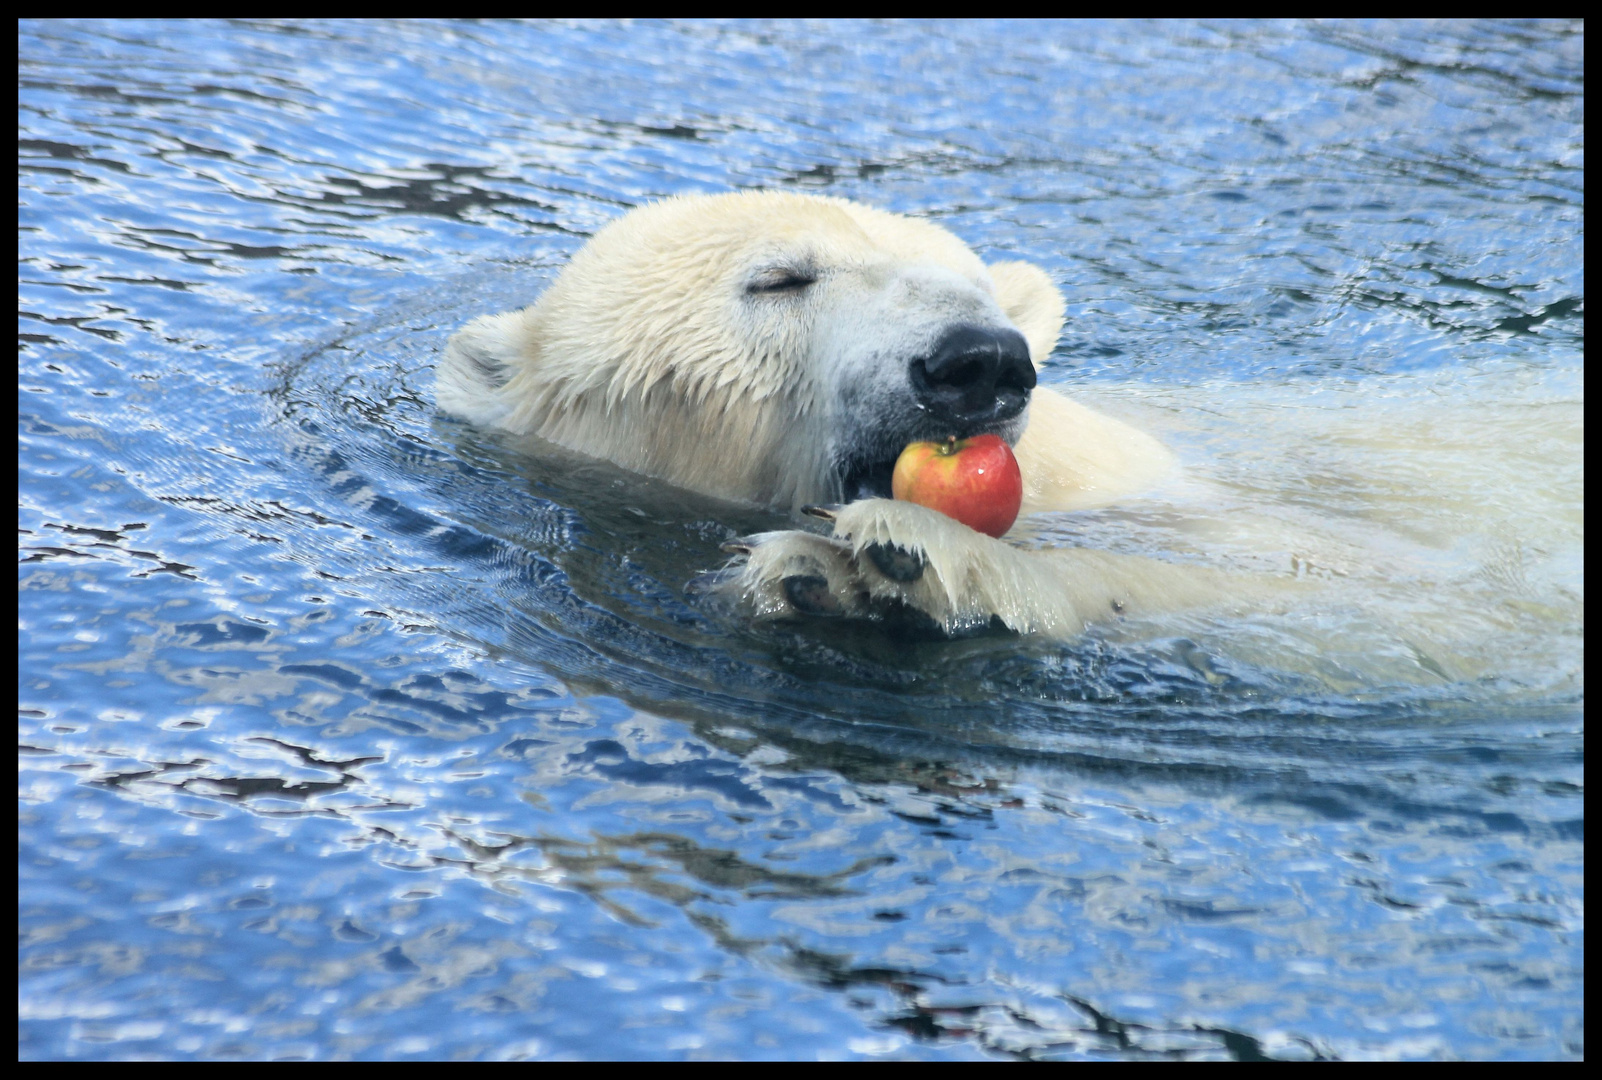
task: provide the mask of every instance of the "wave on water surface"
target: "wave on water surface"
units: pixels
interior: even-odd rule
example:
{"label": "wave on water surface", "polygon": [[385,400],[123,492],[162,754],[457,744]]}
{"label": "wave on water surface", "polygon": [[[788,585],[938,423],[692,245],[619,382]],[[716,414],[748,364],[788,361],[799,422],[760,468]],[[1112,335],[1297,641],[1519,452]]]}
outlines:
{"label": "wave on water surface", "polygon": [[[28,24],[20,32],[19,1056],[25,1059],[160,1057],[1583,1058],[1583,25],[1515,24],[964,25],[630,24]],[[1279,577],[1294,586],[1281,602],[1109,623],[1070,643],[998,634],[940,642],[839,623],[738,620],[685,586],[723,563],[727,539],[793,523],[439,417],[429,388],[444,340],[470,317],[528,304],[596,228],[651,197],[756,186],[818,190],[938,220],[986,257],[1037,261],[1069,296],[1069,323],[1040,380],[1162,438],[1181,468],[1139,500],[1020,523],[1019,544],[1082,545]]]}

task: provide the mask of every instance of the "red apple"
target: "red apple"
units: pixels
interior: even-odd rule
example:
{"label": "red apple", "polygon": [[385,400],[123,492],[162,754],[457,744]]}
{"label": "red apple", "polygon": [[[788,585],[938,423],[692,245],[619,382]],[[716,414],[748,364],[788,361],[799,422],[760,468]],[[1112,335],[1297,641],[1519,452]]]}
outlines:
{"label": "red apple", "polygon": [[892,492],[895,499],[910,501],[938,511],[990,536],[1001,537],[1016,520],[1022,501],[1022,477],[1017,461],[1009,445],[996,434],[984,434],[961,440],[915,442],[908,445],[898,457],[892,473]]}

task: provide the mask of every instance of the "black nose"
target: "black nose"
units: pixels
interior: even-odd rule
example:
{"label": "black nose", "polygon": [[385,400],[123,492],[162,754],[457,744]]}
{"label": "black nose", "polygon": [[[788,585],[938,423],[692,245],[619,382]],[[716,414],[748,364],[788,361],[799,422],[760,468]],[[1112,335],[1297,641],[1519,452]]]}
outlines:
{"label": "black nose", "polygon": [[954,426],[956,434],[1011,419],[1023,410],[1037,381],[1025,338],[1017,331],[960,326],[947,333],[936,345],[930,356],[912,362],[911,380],[920,404],[929,410],[932,419]]}

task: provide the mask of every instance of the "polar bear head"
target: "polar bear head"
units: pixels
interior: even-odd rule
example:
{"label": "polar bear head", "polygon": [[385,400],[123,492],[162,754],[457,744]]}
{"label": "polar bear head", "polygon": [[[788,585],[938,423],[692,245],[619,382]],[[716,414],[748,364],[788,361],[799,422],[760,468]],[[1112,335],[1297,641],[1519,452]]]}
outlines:
{"label": "polar bear head", "polygon": [[1014,443],[1024,430],[1036,367],[1054,345],[1063,320],[1063,299],[1041,270],[1020,262],[986,265],[961,241],[937,225],[837,199],[778,192],[673,198],[635,210],[597,232],[534,306],[477,320],[452,339],[440,368],[437,397],[442,408],[472,420],[534,435],[704,493],[781,507],[888,494],[892,464],[908,441],[995,432]]}

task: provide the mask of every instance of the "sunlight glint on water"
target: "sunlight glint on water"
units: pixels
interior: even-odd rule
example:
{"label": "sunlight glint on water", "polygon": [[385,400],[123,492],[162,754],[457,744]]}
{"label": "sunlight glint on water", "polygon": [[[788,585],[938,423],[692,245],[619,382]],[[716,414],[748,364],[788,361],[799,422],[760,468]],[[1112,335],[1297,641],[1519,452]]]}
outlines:
{"label": "sunlight glint on water", "polygon": [[[628,24],[135,23],[19,25],[19,1058],[1583,1058],[1583,27],[1577,24]],[[1107,627],[1070,646],[1008,638],[902,643],[869,629],[731,623],[684,589],[730,538],[783,522],[440,419],[428,396],[439,348],[468,318],[528,303],[599,226],[653,197],[755,186],[820,191],[938,220],[985,256],[1041,264],[1069,297],[1069,323],[1041,379],[1163,436],[1185,468],[1141,501],[1029,522],[1024,543],[1085,543],[1286,575],[1306,586],[1282,606]]]}

